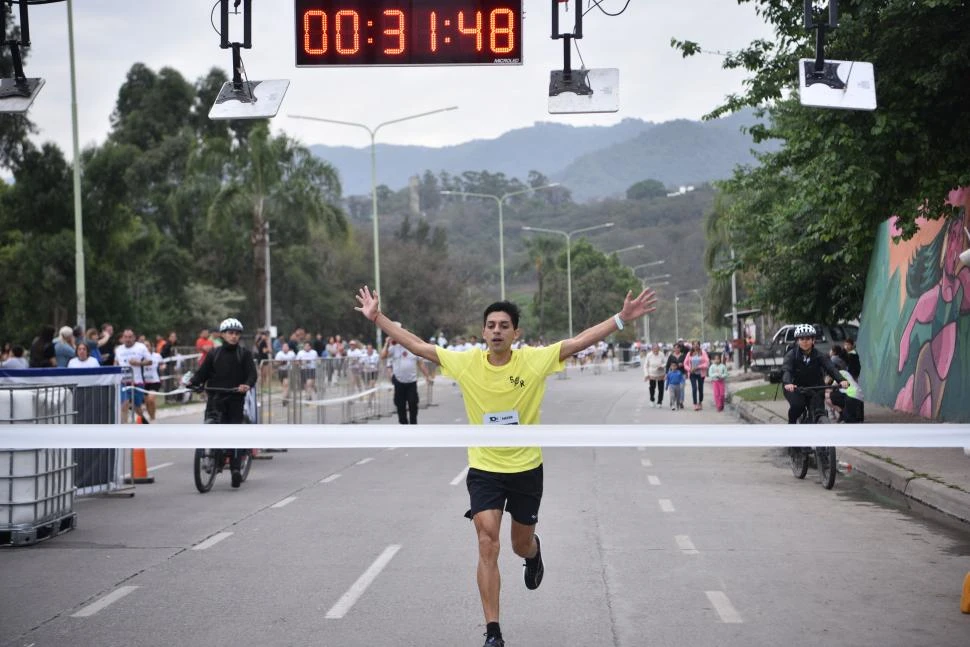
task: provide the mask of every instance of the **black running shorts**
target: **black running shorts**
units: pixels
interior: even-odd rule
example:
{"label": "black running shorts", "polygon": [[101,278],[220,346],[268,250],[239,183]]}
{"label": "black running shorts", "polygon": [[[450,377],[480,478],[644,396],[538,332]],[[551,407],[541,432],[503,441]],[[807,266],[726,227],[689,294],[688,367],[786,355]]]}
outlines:
{"label": "black running shorts", "polygon": [[471,520],[480,511],[495,509],[508,511],[516,522],[526,525],[535,525],[538,520],[538,514],[543,488],[543,466],[541,465],[531,470],[515,473],[501,473],[485,471],[469,467],[466,483],[470,498],[470,508],[465,516]]}

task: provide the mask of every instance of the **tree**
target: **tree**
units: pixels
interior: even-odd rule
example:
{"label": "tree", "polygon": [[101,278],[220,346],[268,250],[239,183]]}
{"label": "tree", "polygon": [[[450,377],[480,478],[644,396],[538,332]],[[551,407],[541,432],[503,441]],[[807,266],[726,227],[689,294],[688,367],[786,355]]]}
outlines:
{"label": "tree", "polygon": [[531,308],[537,319],[537,333],[542,336],[546,336],[546,318],[545,283],[549,274],[556,271],[556,258],[564,247],[564,243],[557,238],[542,236],[535,236],[524,240],[528,260],[525,266],[534,270],[537,285],[537,289],[531,304]]}
{"label": "tree", "polygon": [[666,188],[662,182],[652,179],[647,179],[636,183],[627,189],[625,197],[629,200],[642,200],[660,197],[665,197],[667,192]]}
{"label": "tree", "polygon": [[[814,58],[811,35],[802,28],[802,5],[781,0],[752,0],[777,33],[771,40],[759,40],[725,58],[724,68],[753,72],[746,94],[730,96],[707,116],[713,118],[749,105],[762,108],[771,121],[751,129],[756,142],[775,137],[785,144],[780,151],[759,156],[761,167],[740,169],[722,188],[734,198],[730,226],[741,266],[757,271],[759,277],[753,297],[775,312],[806,319],[821,312],[844,319],[858,316],[877,225],[896,214],[904,237],[916,232],[919,217],[935,218],[951,214],[952,208],[944,203],[951,188],[970,184],[970,138],[965,136],[970,110],[970,90],[965,82],[970,66],[970,41],[963,37],[970,25],[970,16],[964,0],[913,2],[909,0],[871,0],[840,3],[840,26],[828,34],[824,56],[829,59],[871,61],[876,68],[879,108],[872,113],[805,108],[791,94],[797,90],[797,58]],[[672,43],[686,55],[699,53],[699,44],[676,40]]]}
{"label": "tree", "polygon": [[[267,122],[262,122],[252,130],[245,143],[235,149],[228,170],[228,180],[210,208],[210,228],[241,241],[237,234],[248,233],[248,252],[245,256],[245,275],[252,268],[252,285],[257,310],[263,307],[265,293],[266,266],[264,253],[269,225],[272,224],[274,240],[291,243],[303,240],[311,224],[320,225],[336,240],[344,241],[348,228],[346,218],[337,205],[340,197],[340,184],[334,169],[285,135],[271,136]],[[266,321],[269,313],[263,312],[262,320]]]}

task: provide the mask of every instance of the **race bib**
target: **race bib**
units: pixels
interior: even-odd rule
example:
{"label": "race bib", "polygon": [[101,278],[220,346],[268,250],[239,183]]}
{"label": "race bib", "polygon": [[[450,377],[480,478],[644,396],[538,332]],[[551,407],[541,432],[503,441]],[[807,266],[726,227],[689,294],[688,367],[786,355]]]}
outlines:
{"label": "race bib", "polygon": [[483,424],[488,425],[519,425],[519,417],[517,411],[512,410],[504,412],[485,413],[483,416]]}

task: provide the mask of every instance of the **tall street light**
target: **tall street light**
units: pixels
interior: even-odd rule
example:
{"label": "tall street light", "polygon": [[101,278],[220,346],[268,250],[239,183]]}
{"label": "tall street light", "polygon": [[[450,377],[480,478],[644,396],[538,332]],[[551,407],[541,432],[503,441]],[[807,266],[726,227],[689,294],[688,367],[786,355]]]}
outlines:
{"label": "tall street light", "polygon": [[[371,171],[372,205],[373,237],[374,271],[375,289],[382,301],[382,306],[386,308],[386,301],[381,291],[380,276],[378,219],[376,190],[377,186],[376,165],[376,134],[383,127],[393,124],[447,111],[456,110],[458,106],[450,106],[382,122],[372,128],[362,123],[299,115],[287,115],[291,118],[322,122],[362,128],[369,133],[371,141]],[[376,326],[376,345],[379,349],[382,345],[382,330]]]}
{"label": "tall street light", "polygon": [[627,247],[626,247],[609,252],[605,252],[606,256],[607,255],[617,254],[618,255],[625,252],[630,251],[636,250],[644,248],[644,244],[639,244]]}
{"label": "tall street light", "polygon": [[566,238],[567,246],[567,292],[569,337],[573,338],[573,324],[572,303],[571,280],[571,237],[576,234],[604,228],[609,228],[615,225],[611,222],[584,228],[569,232],[528,226],[523,226],[522,231],[528,231],[557,234],[562,235]]}
{"label": "tall street light", "polygon": [[505,200],[511,197],[549,188],[558,187],[560,183],[553,183],[545,185],[539,186],[507,193],[500,196],[489,194],[471,192],[451,191],[447,190],[439,192],[441,195],[454,196],[464,196],[484,198],[489,198],[495,200],[498,206],[499,224],[500,271],[500,288],[501,300],[505,301],[506,297],[505,283],[504,242],[503,205]]}
{"label": "tall street light", "polygon": [[693,293],[698,295],[700,299],[701,311],[701,326],[702,330],[701,337],[704,337],[704,319],[703,315],[704,311],[703,300],[703,295],[700,289],[693,289],[689,290],[683,291],[676,293],[674,298],[675,302],[675,334],[678,340],[680,339],[679,330],[678,307],[678,303],[680,295]]}
{"label": "tall street light", "polygon": [[[644,343],[650,343],[650,315],[647,313],[643,315]],[[671,274],[667,273],[656,276],[641,278],[642,289],[646,289],[648,282],[663,278],[670,278]],[[637,269],[665,264],[665,260],[657,260],[659,261],[650,262],[638,265],[631,268],[635,276]],[[653,284],[654,286],[670,284],[666,281],[665,283]]]}

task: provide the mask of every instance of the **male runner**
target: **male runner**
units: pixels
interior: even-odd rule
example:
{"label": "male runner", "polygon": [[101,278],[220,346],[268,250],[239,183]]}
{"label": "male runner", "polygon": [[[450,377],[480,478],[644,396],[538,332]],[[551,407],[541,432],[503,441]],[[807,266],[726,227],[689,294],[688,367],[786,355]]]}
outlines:
{"label": "male runner", "polygon": [[[629,292],[619,313],[571,338],[548,346],[511,348],[520,336],[518,306],[506,301],[493,303],[485,309],[482,337],[487,346],[486,350],[476,347],[460,352],[450,351],[428,342],[396,324],[380,311],[378,295],[365,286],[358,291],[356,309],[413,354],[440,365],[460,386],[470,424],[537,424],[547,376],[562,369],[566,358],[622,329],[626,321],[633,321],[655,310],[656,297],[651,289],[645,289],[635,299]],[[505,647],[499,624],[500,574],[497,560],[500,546],[499,533],[504,509],[511,514],[511,542],[514,553],[525,559],[524,580],[528,590],[540,586],[544,571],[539,539],[535,532],[543,486],[542,454],[538,447],[470,447],[468,451],[469,469],[467,483],[471,504],[466,516],[473,520],[479,547],[477,578],[486,624],[486,647]]]}

